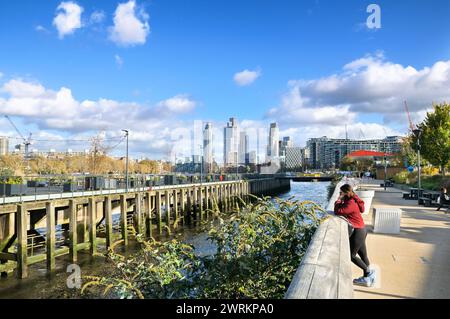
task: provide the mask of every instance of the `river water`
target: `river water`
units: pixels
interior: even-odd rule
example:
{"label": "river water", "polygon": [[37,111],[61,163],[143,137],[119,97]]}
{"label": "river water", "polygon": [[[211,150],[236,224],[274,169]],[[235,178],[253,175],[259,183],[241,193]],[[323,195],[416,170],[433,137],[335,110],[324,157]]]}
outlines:
{"label": "river water", "polygon": [[[29,266],[29,276],[27,279],[19,280],[12,276],[0,279],[0,298],[23,298],[27,299],[32,298],[66,298],[71,297],[70,291],[64,288],[69,273],[66,273],[67,266],[69,265],[68,258],[57,258],[57,268],[55,272],[50,275],[46,275],[46,263],[42,262]],[[328,187],[331,182],[291,182],[291,191],[277,196],[282,199],[294,198],[294,200],[307,201],[313,201],[325,208],[328,202]],[[214,254],[215,248],[208,239],[208,235],[205,226],[193,225],[186,225],[175,233],[177,238],[193,245],[199,255]],[[80,251],[78,257],[78,264],[81,269],[82,275],[101,275],[108,271],[108,266],[102,257],[92,257]],[[132,246],[128,251],[133,252]]]}

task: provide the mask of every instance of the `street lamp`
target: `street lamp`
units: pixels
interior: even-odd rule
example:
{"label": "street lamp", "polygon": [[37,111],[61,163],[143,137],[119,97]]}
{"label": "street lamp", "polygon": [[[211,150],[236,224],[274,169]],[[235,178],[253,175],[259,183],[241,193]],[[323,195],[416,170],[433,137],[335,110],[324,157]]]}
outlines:
{"label": "street lamp", "polygon": [[420,203],[421,184],[421,168],[420,149],[421,147],[420,142],[420,138],[422,133],[422,129],[421,129],[417,128],[419,129],[414,129],[413,132],[417,139],[418,155],[418,203]]}
{"label": "street lamp", "polygon": [[126,140],[126,191],[128,194],[129,182],[129,174],[128,170],[129,164],[129,131],[127,130],[123,130],[121,131],[125,132]]}

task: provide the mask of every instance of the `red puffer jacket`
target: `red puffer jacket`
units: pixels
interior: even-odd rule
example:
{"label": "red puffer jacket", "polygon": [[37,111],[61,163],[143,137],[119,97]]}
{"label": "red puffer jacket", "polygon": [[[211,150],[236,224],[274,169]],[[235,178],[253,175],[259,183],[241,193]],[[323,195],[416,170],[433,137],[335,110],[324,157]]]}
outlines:
{"label": "red puffer jacket", "polygon": [[365,212],[364,211],[364,202],[355,194],[354,198],[349,198],[345,197],[344,200],[339,200],[335,202],[334,210],[335,214],[346,217],[348,221],[352,224],[352,226],[356,229],[364,228],[365,226],[361,213]]}

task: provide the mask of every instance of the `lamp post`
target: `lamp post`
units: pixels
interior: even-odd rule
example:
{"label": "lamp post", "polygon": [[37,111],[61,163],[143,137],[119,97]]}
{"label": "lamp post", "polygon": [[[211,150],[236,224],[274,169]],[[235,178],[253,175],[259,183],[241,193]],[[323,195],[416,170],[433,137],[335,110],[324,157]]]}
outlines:
{"label": "lamp post", "polygon": [[125,132],[126,140],[126,191],[128,194],[129,182],[129,171],[128,173],[129,165],[129,131],[127,130],[123,130],[121,131]]}
{"label": "lamp post", "polygon": [[387,188],[387,184],[386,186],[387,180],[387,157],[385,153],[384,156],[384,189],[386,192]]}
{"label": "lamp post", "polygon": [[418,203],[420,203],[421,184],[421,165],[420,150],[421,146],[420,143],[420,139],[422,132],[422,130],[420,129],[414,129],[413,132],[417,139],[418,155]]}

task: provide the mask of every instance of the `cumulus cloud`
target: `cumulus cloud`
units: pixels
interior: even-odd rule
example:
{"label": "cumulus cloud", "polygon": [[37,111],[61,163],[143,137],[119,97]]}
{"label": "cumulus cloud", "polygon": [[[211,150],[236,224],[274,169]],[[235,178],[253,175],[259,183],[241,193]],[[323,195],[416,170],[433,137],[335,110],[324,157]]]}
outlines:
{"label": "cumulus cloud", "polygon": [[278,107],[270,109],[266,116],[269,118],[273,118],[286,125],[313,125],[317,124],[330,125],[338,125],[345,123],[353,122],[355,119],[357,114],[350,111],[350,105],[340,105],[334,106],[328,105],[312,106],[310,99],[302,97],[301,92],[301,83],[297,81],[289,81],[289,91],[282,98],[281,105]]}
{"label": "cumulus cloud", "polygon": [[[67,135],[74,139],[86,139],[98,131],[105,131],[107,137],[121,137],[121,129],[130,129],[130,149],[133,154],[147,155],[156,158],[166,157],[173,147],[175,139],[172,135],[175,129],[190,127],[187,123],[177,117],[195,109],[197,102],[188,95],[180,94],[151,105],[147,105],[131,102],[122,102],[104,98],[96,100],[79,100],[74,97],[72,91],[68,88],[63,87],[58,90],[51,90],[39,83],[18,79],[12,79],[0,86],[0,108],[3,114],[13,116],[25,125],[35,125],[40,131],[32,134],[35,139],[39,139],[40,133],[54,132],[54,139],[59,136],[63,141]],[[89,147],[89,143],[70,144],[58,143],[52,147],[61,150],[69,148],[81,150]],[[51,144],[37,143],[34,147],[47,151]],[[2,135],[11,136],[11,132],[0,131]],[[187,143],[184,139],[182,143]]]}
{"label": "cumulus cloud", "polygon": [[82,12],[83,13],[84,9],[76,3],[71,1],[66,2],[61,2],[57,8],[57,14],[53,21],[53,25],[57,28],[60,39],[62,39],[67,35],[73,34],[76,29],[82,28],[81,17]]}
{"label": "cumulus cloud", "polygon": [[178,95],[176,96],[160,102],[158,103],[158,107],[162,112],[177,113],[185,113],[191,111],[195,108],[196,104],[196,102],[190,99],[189,96],[185,95]]}
{"label": "cumulus cloud", "polygon": [[246,69],[246,70],[239,72],[234,75],[234,82],[239,86],[247,86],[253,83],[256,79],[260,77],[262,71],[258,70],[252,71]]}
{"label": "cumulus cloud", "polygon": [[407,118],[405,114],[404,101],[407,100],[413,121],[417,123],[422,121],[433,102],[450,101],[450,61],[438,61],[431,66],[420,69],[387,61],[382,52],[375,55],[369,55],[346,64],[340,73],[327,76],[319,79],[290,81],[288,85],[289,91],[282,98],[280,105],[269,110],[267,116],[291,125],[323,124],[330,125],[343,125],[353,123],[363,114],[373,114],[383,117],[383,124],[394,124],[400,127],[407,127]]}
{"label": "cumulus cloud", "polygon": [[102,23],[105,20],[106,16],[104,11],[95,11],[90,15],[89,22],[92,24]]}
{"label": "cumulus cloud", "polygon": [[114,26],[110,27],[110,40],[120,46],[132,46],[145,44],[147,37],[150,32],[150,27],[148,22],[149,16],[143,9],[137,9],[136,2],[137,1],[131,0],[125,3],[120,3],[117,7],[114,16]]}
{"label": "cumulus cloud", "polygon": [[95,101],[89,100],[80,101],[75,99],[70,89],[63,87],[56,91],[48,89],[39,83],[16,79],[7,82],[0,88],[0,92],[5,98],[0,97],[0,107],[4,114],[31,119],[43,129],[53,129],[74,132],[78,132],[101,129],[113,130],[119,123],[126,126],[153,129],[154,119],[162,119],[191,111],[195,108],[196,102],[187,95],[178,95],[157,103],[153,106],[144,105],[132,102],[121,102],[102,98]]}
{"label": "cumulus cloud", "polygon": [[373,113],[380,113],[388,115],[404,112],[403,101],[407,99],[411,112],[420,112],[431,106],[432,102],[441,102],[450,99],[450,61],[439,61],[429,67],[417,69],[412,66],[405,66],[387,61],[381,54],[377,56],[369,56],[353,61],[345,66],[340,74],[332,75],[321,79],[299,82],[299,87],[303,95],[317,105],[329,104],[333,105],[348,104],[352,112]]}

